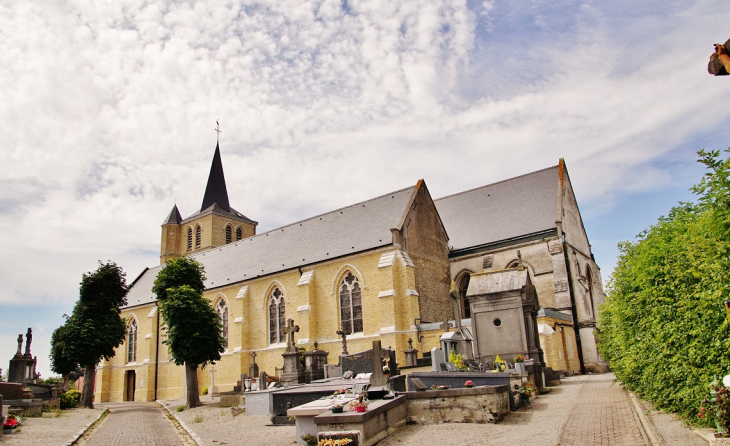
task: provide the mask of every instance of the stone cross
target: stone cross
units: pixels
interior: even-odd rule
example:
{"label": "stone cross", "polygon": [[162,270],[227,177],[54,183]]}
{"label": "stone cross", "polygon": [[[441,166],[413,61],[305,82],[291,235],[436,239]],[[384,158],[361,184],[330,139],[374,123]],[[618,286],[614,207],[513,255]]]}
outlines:
{"label": "stone cross", "polygon": [[410,337],[407,341],[409,346],[409,350],[410,349],[414,348],[412,346],[412,342],[413,342],[411,338]]}
{"label": "stone cross", "polygon": [[19,334],[17,339],[18,345],[16,355],[21,355],[23,341],[23,337],[22,334]]}
{"label": "stone cross", "polygon": [[292,353],[296,351],[294,339],[294,333],[299,332],[299,326],[294,324],[294,319],[289,318],[287,322],[287,326],[285,327],[284,331],[287,335],[287,342],[286,353]]}
{"label": "stone cross", "polygon": [[385,376],[382,369],[383,367],[383,359],[390,359],[390,353],[381,349],[381,340],[377,340],[373,342],[372,356],[373,366],[373,372],[370,379],[370,383],[371,387],[385,387],[388,382],[388,377]]}
{"label": "stone cross", "polygon": [[27,333],[26,334],[26,342],[25,355],[31,356],[30,348],[31,350],[32,334],[32,330],[29,326]]}
{"label": "stone cross", "polygon": [[342,322],[341,326],[341,330],[337,330],[336,334],[342,337],[342,355],[348,355],[346,337],[348,333],[345,331],[346,326],[345,322]]}
{"label": "stone cross", "polygon": [[447,318],[440,326],[440,328],[444,329],[444,333],[448,333],[451,326]]}
{"label": "stone cross", "polygon": [[210,371],[211,375],[211,382],[210,395],[214,397],[215,397],[219,396],[219,392],[217,387],[215,384],[215,380],[214,378],[216,370],[215,367],[211,367]]}
{"label": "stone cross", "polygon": [[251,357],[254,365],[256,362],[256,360],[255,359],[257,355],[257,354],[255,351],[251,353]]}

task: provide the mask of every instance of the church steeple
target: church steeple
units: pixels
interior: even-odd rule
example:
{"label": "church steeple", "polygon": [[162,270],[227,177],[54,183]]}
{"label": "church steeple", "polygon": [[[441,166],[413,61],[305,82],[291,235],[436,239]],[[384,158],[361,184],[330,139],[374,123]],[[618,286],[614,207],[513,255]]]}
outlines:
{"label": "church steeple", "polygon": [[230,207],[225,180],[220,153],[219,145],[217,143],[214,155],[205,192],[200,211],[201,212],[216,204],[227,212],[230,212]]}
{"label": "church steeple", "polygon": [[163,225],[172,224],[179,224],[183,220],[179,211],[176,205],[177,204],[175,204],[170,213],[163,224]]}

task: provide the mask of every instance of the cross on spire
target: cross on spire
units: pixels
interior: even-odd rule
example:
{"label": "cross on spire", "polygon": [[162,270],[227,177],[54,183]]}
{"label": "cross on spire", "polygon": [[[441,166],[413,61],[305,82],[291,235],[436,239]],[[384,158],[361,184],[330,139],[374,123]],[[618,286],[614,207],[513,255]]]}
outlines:
{"label": "cross on spire", "polygon": [[219,143],[219,137],[221,132],[219,126],[219,122],[217,119],[216,122],[217,125],[215,130],[217,134],[217,143]]}

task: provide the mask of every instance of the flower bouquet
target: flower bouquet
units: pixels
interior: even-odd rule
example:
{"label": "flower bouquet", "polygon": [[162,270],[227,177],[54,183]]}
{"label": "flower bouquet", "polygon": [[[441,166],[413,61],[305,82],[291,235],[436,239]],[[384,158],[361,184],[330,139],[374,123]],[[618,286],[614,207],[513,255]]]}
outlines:
{"label": "flower bouquet", "polygon": [[15,415],[11,414],[3,424],[3,433],[7,433],[9,434],[21,424],[21,418]]}
{"label": "flower bouquet", "polygon": [[343,446],[353,442],[353,440],[348,438],[343,438],[339,439],[322,439],[316,444],[319,446]]}
{"label": "flower bouquet", "polygon": [[364,399],[363,395],[359,395],[357,399],[353,400],[348,404],[349,408],[351,411],[360,412],[365,412],[368,405],[368,401]]}
{"label": "flower bouquet", "polygon": [[525,359],[523,355],[519,354],[514,357],[514,362],[517,363],[524,363]]}
{"label": "flower bouquet", "polygon": [[465,387],[470,388],[474,387],[474,385],[473,381],[469,380],[467,380],[464,385]]}

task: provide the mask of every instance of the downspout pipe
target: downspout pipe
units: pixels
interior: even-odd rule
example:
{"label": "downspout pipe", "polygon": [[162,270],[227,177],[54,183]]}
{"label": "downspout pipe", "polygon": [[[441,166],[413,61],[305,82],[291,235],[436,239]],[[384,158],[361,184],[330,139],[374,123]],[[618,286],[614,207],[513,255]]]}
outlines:
{"label": "downspout pipe", "polygon": [[160,322],[159,307],[157,302],[155,302],[156,308],[156,341],[155,364],[154,392],[154,400],[157,401],[158,379],[159,357],[159,346],[160,342],[159,338],[160,330]]}

